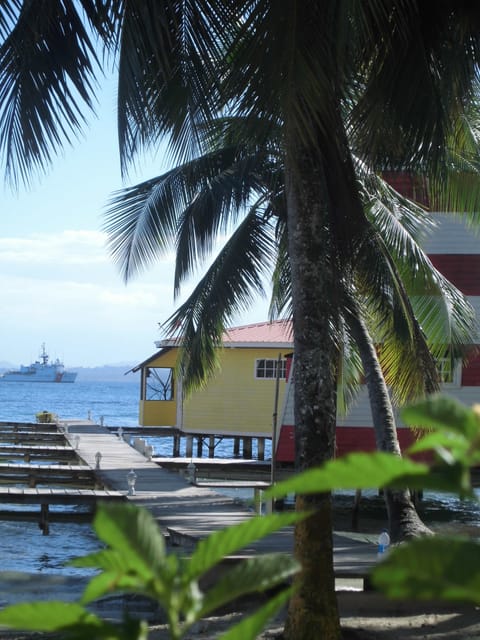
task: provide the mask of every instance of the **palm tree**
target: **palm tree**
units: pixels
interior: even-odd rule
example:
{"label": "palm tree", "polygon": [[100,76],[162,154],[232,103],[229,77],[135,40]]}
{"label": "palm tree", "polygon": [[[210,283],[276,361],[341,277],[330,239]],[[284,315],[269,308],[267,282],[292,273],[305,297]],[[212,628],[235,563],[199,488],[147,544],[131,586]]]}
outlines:
{"label": "palm tree", "polygon": [[[242,298],[248,304],[248,294],[261,288],[262,264],[277,264],[272,302],[275,315],[291,312],[291,277],[285,248],[286,242],[284,190],[281,152],[274,140],[252,150],[234,140],[238,122],[222,118],[210,152],[136,188],[120,192],[112,202],[106,225],[112,253],[127,280],[144,265],[146,246],[151,250],[151,260],[162,247],[152,245],[150,228],[176,228],[177,255],[176,286],[195,266],[196,246],[213,246],[212,236],[222,220],[222,226],[243,207],[245,219],[186,303],[174,315],[165,330],[184,339],[184,385],[200,383],[213,365],[217,349],[210,350],[203,337],[208,328],[227,324]],[[346,288],[343,278],[336,286],[345,292],[340,296],[345,329],[353,336],[366,373],[378,448],[400,455],[400,450],[390,398],[373,343],[362,317],[369,317],[372,328],[382,343],[383,358],[388,361],[389,378],[398,398],[412,399],[436,388],[438,376],[428,343],[438,358],[447,348],[454,352],[472,341],[473,313],[463,296],[438,273],[412,237],[431,223],[422,210],[393,192],[382,180],[363,170],[364,192],[369,194],[371,237],[375,240],[365,247],[363,259],[355,270],[355,287]],[[397,540],[428,532],[419,518],[408,491],[385,492],[392,539]],[[416,302],[424,307],[419,312],[422,331],[406,291],[414,278],[416,282]],[[373,270],[381,274],[369,286],[372,291],[367,295],[365,283]],[[276,247],[273,241],[272,220],[276,225]],[[421,297],[421,277],[428,294]],[[446,309],[455,309],[454,317],[447,317]],[[444,338],[439,341],[439,332],[444,330]],[[437,312],[432,314],[432,304],[436,304]]]}
{"label": "palm tree", "polygon": [[[347,132],[355,132],[363,158],[371,165],[404,169],[422,164],[426,172],[442,165],[447,141],[452,132],[452,114],[461,114],[472,95],[478,61],[478,13],[470,3],[443,2],[433,13],[427,5],[416,0],[358,3],[306,0],[283,3],[237,1],[226,4],[217,0],[136,2],[79,0],[38,2],[8,0],[1,5],[0,90],[0,147],[10,179],[24,179],[50,162],[51,156],[82,125],[82,104],[90,108],[94,94],[95,50],[76,9],[81,7],[90,26],[108,48],[118,54],[120,150],[124,171],[137,153],[168,135],[176,159],[195,155],[199,147],[199,131],[223,110],[243,116],[253,124],[242,131],[245,140],[263,140],[280,121],[285,172],[285,192],[296,356],[297,464],[302,470],[332,457],[336,416],[336,379],[340,339],[340,304],[335,291],[341,268],[348,278],[368,238],[368,226],[359,191]],[[287,637],[301,640],[313,637],[339,638],[340,630],[334,590],[330,495],[298,496],[298,507],[311,507],[313,515],[296,528],[296,552],[303,565],[286,630]],[[164,241],[166,229],[152,229],[155,240]],[[347,122],[342,116],[346,103],[353,104]],[[216,326],[207,339],[217,339]]]}

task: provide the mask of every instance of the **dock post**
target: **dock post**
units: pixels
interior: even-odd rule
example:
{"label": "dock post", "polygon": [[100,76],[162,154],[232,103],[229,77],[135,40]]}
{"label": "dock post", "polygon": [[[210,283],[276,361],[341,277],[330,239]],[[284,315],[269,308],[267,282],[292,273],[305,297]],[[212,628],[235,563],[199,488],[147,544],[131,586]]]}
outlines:
{"label": "dock post", "polygon": [[351,525],[353,531],[358,531],[358,525],[359,515],[360,503],[362,492],[359,488],[355,491],[355,495],[352,513],[352,521]]}
{"label": "dock post", "polygon": [[252,438],[250,437],[244,437],[243,440],[243,458],[246,459],[252,459]]}
{"label": "dock post", "polygon": [[185,454],[187,458],[192,458],[193,456],[193,436],[187,436],[186,439],[186,454]]}
{"label": "dock post", "polygon": [[262,490],[256,487],[254,489],[254,508],[255,512],[258,516],[262,514]]}
{"label": "dock post", "polygon": [[263,461],[265,458],[265,438],[258,438],[258,460]]}
{"label": "dock post", "polygon": [[49,535],[49,507],[48,503],[41,503],[40,519],[39,526],[42,531],[42,535]]}
{"label": "dock post", "polygon": [[233,457],[240,457],[240,439],[237,435],[235,438],[234,436],[233,451]]}
{"label": "dock post", "polygon": [[197,443],[197,457],[201,458],[202,457],[203,449],[203,438],[202,436],[198,436]]}
{"label": "dock post", "polygon": [[180,457],[180,438],[179,434],[174,434],[173,439],[173,457]]}
{"label": "dock post", "polygon": [[214,458],[215,454],[215,436],[209,436],[209,442],[208,446],[209,458]]}

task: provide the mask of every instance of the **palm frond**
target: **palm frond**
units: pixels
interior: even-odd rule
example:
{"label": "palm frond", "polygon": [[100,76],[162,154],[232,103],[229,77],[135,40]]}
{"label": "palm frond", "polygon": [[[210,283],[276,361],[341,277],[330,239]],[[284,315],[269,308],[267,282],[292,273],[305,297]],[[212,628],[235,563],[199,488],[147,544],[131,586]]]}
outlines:
{"label": "palm frond", "polygon": [[177,293],[182,280],[212,249],[215,236],[220,232],[228,230],[255,195],[268,181],[269,166],[264,154],[239,156],[237,147],[223,147],[185,163],[162,175],[135,186],[117,192],[108,204],[104,227],[109,237],[108,245],[113,258],[119,265],[125,281],[155,261],[160,254],[177,244],[177,263],[174,286]]}
{"label": "palm frond", "polygon": [[262,213],[253,208],[235,231],[189,297],[167,321],[163,326],[167,335],[178,339],[182,346],[181,355],[179,364],[186,389],[192,389],[202,384],[213,370],[217,362],[217,348],[221,343],[222,336],[230,321],[238,312],[248,309],[253,295],[264,295],[264,280],[274,259],[276,249],[272,233],[263,219]]}
{"label": "palm frond", "polygon": [[446,166],[436,175],[430,178],[429,187],[430,207],[435,211],[446,211],[468,216],[473,223],[474,228],[478,226],[480,206],[480,191],[478,187],[480,180],[480,110],[477,97],[453,123],[451,137],[447,142],[446,155]]}
{"label": "palm frond", "polygon": [[4,0],[0,4],[0,38],[3,40],[7,35],[10,32],[12,24],[15,22],[21,9],[21,0]]}
{"label": "palm frond", "polygon": [[137,273],[151,264],[164,252],[173,247],[177,224],[178,210],[185,206],[182,190],[181,170],[174,169],[159,177],[116,192],[110,200],[105,217],[104,229],[108,236],[107,246],[114,260],[118,265],[126,282]]}
{"label": "palm frond", "polygon": [[16,187],[20,181],[28,184],[32,173],[44,171],[63,144],[72,142],[72,134],[78,135],[85,123],[84,106],[93,112],[94,104],[96,67],[98,62],[94,46],[72,0],[39,0],[23,3],[17,19],[0,46],[0,155],[5,156],[5,174],[8,181]]}
{"label": "palm frond", "polygon": [[260,198],[260,194],[268,180],[261,172],[261,154],[237,158],[234,149],[230,155],[224,149],[204,157],[201,168],[207,170],[201,175],[189,176],[189,186],[196,185],[189,203],[182,213],[179,221],[177,237],[177,256],[174,283],[176,293],[178,293],[182,280],[191,273],[195,266],[211,252],[215,238],[221,233],[227,233],[252,200]]}
{"label": "palm frond", "polygon": [[[426,3],[404,2],[401,11],[391,4],[391,21],[374,40],[375,47],[371,50],[365,89],[350,118],[364,155],[376,166],[385,169],[399,170],[435,168],[445,160],[446,144],[452,134],[452,123],[472,95],[478,76],[477,64],[480,52],[480,16],[476,6],[445,2],[433,15]],[[395,23],[399,16],[403,25]]]}
{"label": "palm frond", "polygon": [[337,409],[340,415],[346,416],[357,397],[363,381],[362,377],[363,371],[362,363],[356,342],[352,337],[349,331],[347,322],[343,322],[343,337],[339,360],[338,371],[337,396]]}
{"label": "palm frond", "polygon": [[228,33],[224,26],[231,22],[232,10],[227,3],[214,3],[206,1],[185,1],[166,0],[154,2],[127,2],[124,8],[121,34],[118,42],[119,54],[118,121],[122,171],[126,171],[136,154],[152,145],[156,146],[162,137],[168,137],[171,141],[174,163],[198,157],[199,145],[198,129],[209,123],[218,113],[218,83],[224,61],[225,45],[224,40]]}

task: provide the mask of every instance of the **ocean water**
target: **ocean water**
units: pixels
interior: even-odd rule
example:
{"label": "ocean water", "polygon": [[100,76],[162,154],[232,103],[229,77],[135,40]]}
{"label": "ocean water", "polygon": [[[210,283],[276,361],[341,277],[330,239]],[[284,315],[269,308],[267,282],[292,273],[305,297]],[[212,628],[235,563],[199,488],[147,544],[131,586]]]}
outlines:
{"label": "ocean water", "polygon": [[95,382],[78,379],[75,383],[69,384],[14,382],[0,382],[0,421],[12,420],[25,422],[30,421],[34,422],[36,413],[43,411],[53,412],[63,419],[84,419],[90,415],[93,420],[99,421],[103,417],[105,424],[112,426],[136,426],[138,421],[139,384],[134,382]]}

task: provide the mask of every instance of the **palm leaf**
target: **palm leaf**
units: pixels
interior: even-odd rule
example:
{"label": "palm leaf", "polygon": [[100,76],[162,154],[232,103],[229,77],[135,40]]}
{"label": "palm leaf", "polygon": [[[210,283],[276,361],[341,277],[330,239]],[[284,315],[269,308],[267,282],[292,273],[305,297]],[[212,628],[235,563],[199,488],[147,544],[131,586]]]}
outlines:
{"label": "palm leaf", "polygon": [[119,68],[118,111],[120,149],[123,172],[127,168],[135,155],[149,146],[157,146],[162,136],[169,136],[176,159],[184,158],[191,159],[198,154],[198,131],[217,114],[219,72],[223,65],[226,31],[225,26],[231,21],[232,11],[227,4],[204,1],[194,2],[174,2],[168,0],[160,2],[140,3],[126,3],[122,15],[122,28],[118,43]]}
{"label": "palm leaf", "polygon": [[177,337],[182,345],[180,364],[186,389],[202,384],[216,366],[219,346],[224,332],[231,318],[241,311],[248,309],[253,295],[264,294],[264,280],[275,253],[275,246],[270,229],[265,223],[262,213],[253,208],[227,242],[185,303],[173,314],[163,326],[167,334],[173,338]]}
{"label": "palm leaf", "polygon": [[39,0],[35,2],[24,2],[14,24],[0,46],[0,154],[5,157],[5,177],[16,187],[20,181],[28,183],[32,173],[44,171],[64,144],[72,143],[72,134],[78,135],[85,122],[84,108],[94,111],[95,75],[98,60],[90,36],[77,12],[77,5],[72,0]]}

